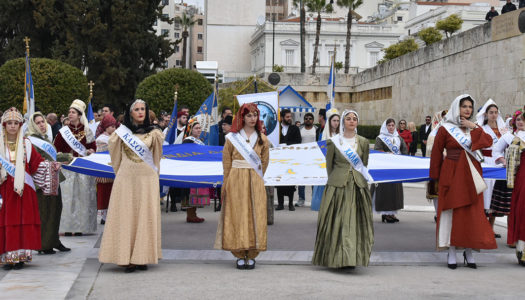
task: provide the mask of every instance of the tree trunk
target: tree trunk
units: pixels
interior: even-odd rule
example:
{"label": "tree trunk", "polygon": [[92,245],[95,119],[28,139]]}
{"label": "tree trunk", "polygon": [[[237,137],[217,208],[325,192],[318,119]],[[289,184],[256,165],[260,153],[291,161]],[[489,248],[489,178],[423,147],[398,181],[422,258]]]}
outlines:
{"label": "tree trunk", "polygon": [[350,51],[351,43],[350,45],[351,37],[352,17],[352,10],[353,9],[349,8],[347,19],[347,30],[346,39],[345,54],[345,58],[344,73],[347,74],[349,73],[350,63]]}
{"label": "tree trunk", "polygon": [[305,43],[306,32],[305,27],[305,11],[304,2],[303,0],[300,13],[301,23],[301,27],[300,29],[302,34],[301,37],[301,73],[305,73],[306,62]]}
{"label": "tree trunk", "polygon": [[318,56],[318,50],[320,34],[321,26],[321,15],[320,10],[318,13],[316,27],[316,36],[314,50],[313,62],[312,69],[312,74],[315,74],[316,65]]}
{"label": "tree trunk", "polygon": [[183,32],[183,47],[182,60],[181,65],[184,70],[186,67],[186,61],[187,43],[187,38],[185,34]]}

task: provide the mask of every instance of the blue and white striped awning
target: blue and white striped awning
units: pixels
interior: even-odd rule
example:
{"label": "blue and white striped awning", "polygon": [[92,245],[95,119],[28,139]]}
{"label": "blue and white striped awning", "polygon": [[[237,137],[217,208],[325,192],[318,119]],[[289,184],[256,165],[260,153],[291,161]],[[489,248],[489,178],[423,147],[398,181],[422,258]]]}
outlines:
{"label": "blue and white striped awning", "polygon": [[284,109],[288,109],[292,112],[315,112],[316,107],[310,107],[292,106],[282,106],[279,108]]}

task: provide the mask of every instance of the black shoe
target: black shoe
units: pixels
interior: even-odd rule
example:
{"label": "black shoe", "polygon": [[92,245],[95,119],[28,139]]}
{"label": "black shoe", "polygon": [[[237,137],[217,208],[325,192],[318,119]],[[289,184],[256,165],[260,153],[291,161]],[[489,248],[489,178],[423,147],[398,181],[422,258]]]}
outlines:
{"label": "black shoe", "polygon": [[79,232],[75,232],[74,235],[75,236],[83,236],[83,233]]}
{"label": "black shoe", "polygon": [[466,253],[464,250],[463,254],[464,260],[464,264],[468,266],[467,267],[474,269],[477,269],[477,267],[476,263],[472,263],[468,262],[467,258],[466,257]]}
{"label": "black shoe", "polygon": [[70,232],[66,232],[65,231],[64,236],[72,236],[74,235]]}
{"label": "black shoe", "polygon": [[242,270],[246,269],[246,263],[242,264],[240,264],[241,261],[244,262],[244,259],[238,259],[236,263],[236,268]]}
{"label": "black shoe", "polygon": [[60,244],[57,248],[56,246],[55,249],[59,250],[61,252],[66,252],[71,251],[71,249],[66,247],[61,243]]}
{"label": "black shoe", "polygon": [[19,270],[23,268],[24,266],[24,262],[18,262],[20,263],[16,263],[13,267],[14,270]]}
{"label": "black shoe", "polygon": [[[447,264],[448,268],[453,270],[457,268],[457,263],[452,264],[448,263]],[[447,256],[447,260],[448,262],[449,255],[448,253]]]}
{"label": "black shoe", "polygon": [[132,265],[133,266],[129,265],[131,266],[127,266],[124,271],[126,273],[131,273],[135,271],[137,269],[136,266]]}
{"label": "black shoe", "polygon": [[50,254],[54,254],[57,252],[52,249],[48,249],[46,250],[38,250],[39,255],[40,254],[44,254],[46,255]]}
{"label": "black shoe", "polygon": [[383,223],[395,223],[396,221],[389,215],[382,215],[381,218]]}
{"label": "black shoe", "polygon": [[146,265],[137,265],[136,268],[137,270],[144,271],[148,270],[148,266]]}
{"label": "black shoe", "polygon": [[517,251],[516,254],[518,260],[518,264],[523,265],[521,266],[525,266],[525,262],[522,260],[523,254],[523,252],[521,251]]}
{"label": "black shoe", "polygon": [[437,216],[435,214],[434,219],[435,223],[437,223]]}
{"label": "black shoe", "polygon": [[495,234],[495,238],[501,238],[501,235],[499,234]]}
{"label": "black shoe", "polygon": [[102,218],[100,224],[103,225],[105,225],[106,221],[103,219]]}
{"label": "black shoe", "polygon": [[284,210],[284,206],[283,205],[279,205],[274,209],[278,211],[279,210]]}
{"label": "black shoe", "polygon": [[289,205],[289,211],[295,211],[295,207],[293,205]]}
{"label": "black shoe", "polygon": [[[245,265],[245,269],[249,270],[253,270],[255,267],[255,260],[253,259],[248,259],[247,261],[246,259]],[[251,264],[247,263],[250,261],[254,263]]]}
{"label": "black shoe", "polygon": [[396,218],[395,215],[390,215],[390,218],[395,222],[399,222],[399,219]]}
{"label": "black shoe", "polygon": [[177,205],[173,203],[170,207],[170,212],[177,212],[178,210],[176,206]]}
{"label": "black shoe", "polygon": [[14,266],[11,264],[5,264],[3,267],[4,270],[7,271],[12,270]]}

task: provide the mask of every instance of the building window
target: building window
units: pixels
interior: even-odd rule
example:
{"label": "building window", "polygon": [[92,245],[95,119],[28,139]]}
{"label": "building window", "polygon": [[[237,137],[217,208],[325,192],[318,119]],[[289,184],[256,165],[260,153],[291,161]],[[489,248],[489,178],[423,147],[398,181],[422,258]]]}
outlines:
{"label": "building window", "polygon": [[167,14],[162,14],[162,18],[167,19],[169,19],[169,15]]}
{"label": "building window", "polygon": [[204,25],[203,24],[203,19],[198,19],[197,24],[200,26]]}
{"label": "building window", "polygon": [[377,51],[371,51],[370,54],[370,64],[369,64],[371,67],[377,65],[377,63],[379,59],[379,52]]}
{"label": "building window", "polygon": [[174,22],[174,26],[175,28],[179,28],[180,27],[180,23],[178,19],[179,18],[175,18]]}
{"label": "building window", "polygon": [[167,29],[162,29],[161,31],[161,35],[168,35],[169,34],[169,30]]}
{"label": "building window", "polygon": [[179,6],[176,6],[175,9],[175,11],[179,11],[180,10]]}
{"label": "building window", "polygon": [[202,53],[203,52],[203,48],[199,46],[198,48],[197,46],[197,53]]}
{"label": "building window", "polygon": [[175,32],[174,35],[174,37],[178,39],[179,37],[180,39],[180,33],[179,32]]}
{"label": "building window", "polygon": [[179,46],[175,46],[175,53],[178,53],[180,50]]}
{"label": "building window", "polygon": [[286,66],[293,66],[294,64],[294,50],[286,50]]}
{"label": "building window", "polygon": [[403,17],[401,16],[397,16],[397,21],[403,21]]}
{"label": "building window", "polygon": [[176,60],[176,66],[181,66],[181,60]]}
{"label": "building window", "polygon": [[198,34],[198,39],[201,40],[203,39],[203,34]]}
{"label": "building window", "polygon": [[162,0],[162,5],[169,5],[169,0]]}

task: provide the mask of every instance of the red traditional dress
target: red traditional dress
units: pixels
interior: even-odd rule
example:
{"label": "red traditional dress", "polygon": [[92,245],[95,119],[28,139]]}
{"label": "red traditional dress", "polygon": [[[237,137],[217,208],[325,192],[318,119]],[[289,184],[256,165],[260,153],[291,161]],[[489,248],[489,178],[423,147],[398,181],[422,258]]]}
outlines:
{"label": "red traditional dress", "polygon": [[[0,186],[0,193],[3,199],[3,203],[0,209],[0,263],[5,264],[13,264],[21,262],[29,262],[32,258],[31,250],[37,250],[41,249],[41,236],[40,219],[37,196],[35,190],[26,182],[21,196],[14,191],[14,178],[8,175],[6,179]],[[25,171],[33,177],[35,184],[42,188],[45,193],[57,195],[58,189],[58,172],[53,169],[54,162],[45,161],[32,145],[29,140],[24,139],[23,145],[19,146],[25,148]],[[14,165],[16,165],[15,145],[6,143],[6,158]]]}
{"label": "red traditional dress", "polygon": [[[524,243],[525,241],[525,142],[520,137],[516,137],[510,146],[509,145],[507,171],[509,185],[514,184],[514,189],[512,195],[510,214],[508,218],[508,235],[507,244]],[[523,251],[523,245],[518,245],[517,251]],[[508,174],[514,172],[515,176],[512,180],[512,174]]]}
{"label": "red traditional dress", "polygon": [[[105,210],[107,210],[109,206],[109,202],[111,194],[113,183],[113,179],[108,178],[96,177],[97,187],[97,210],[101,211],[103,220],[105,220],[105,214],[106,216]],[[109,134],[103,133],[97,137],[96,142],[97,152],[104,152],[109,150],[108,146],[109,138]]]}
{"label": "red traditional dress", "polygon": [[[465,151],[457,141],[452,137],[444,127],[440,127],[434,141],[431,157],[430,170],[430,178],[439,180],[439,194],[436,236],[438,247],[442,249],[451,246],[463,248],[484,249],[497,249],[494,233],[484,213],[483,194],[477,194]],[[492,138],[480,128],[474,128],[470,133],[472,144],[471,149],[473,151],[492,146]],[[440,223],[443,212],[452,213],[451,228],[445,228]],[[444,231],[449,230],[449,241],[442,242],[439,230]],[[473,164],[480,174],[482,174],[481,164],[473,157],[469,155]],[[442,153],[446,149],[446,158]]]}

